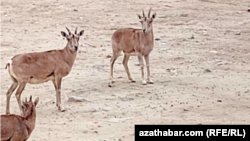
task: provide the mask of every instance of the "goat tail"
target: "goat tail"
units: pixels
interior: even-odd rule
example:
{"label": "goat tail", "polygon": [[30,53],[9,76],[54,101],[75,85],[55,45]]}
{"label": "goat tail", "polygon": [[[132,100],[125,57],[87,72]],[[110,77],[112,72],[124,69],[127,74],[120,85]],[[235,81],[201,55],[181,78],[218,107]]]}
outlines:
{"label": "goat tail", "polygon": [[10,68],[11,62],[9,60],[8,62],[5,67],[5,68],[10,75]]}
{"label": "goat tail", "polygon": [[5,69],[9,69],[11,61],[7,61],[9,62],[6,64]]}
{"label": "goat tail", "polygon": [[5,67],[6,70],[9,66],[10,68],[10,63],[8,62]]}
{"label": "goat tail", "polygon": [[12,60],[9,60],[5,67],[5,69],[7,69],[10,74],[10,69],[12,62]]}

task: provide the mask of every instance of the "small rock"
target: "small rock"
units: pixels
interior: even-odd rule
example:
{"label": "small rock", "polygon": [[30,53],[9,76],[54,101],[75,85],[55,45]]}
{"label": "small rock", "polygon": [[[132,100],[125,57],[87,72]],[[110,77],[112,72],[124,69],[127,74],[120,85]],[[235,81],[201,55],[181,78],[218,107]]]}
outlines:
{"label": "small rock", "polygon": [[241,35],[241,33],[239,32],[234,35]]}
{"label": "small rock", "polygon": [[187,14],[180,14],[180,17],[187,17],[189,15]]}
{"label": "small rock", "polygon": [[217,51],[213,51],[215,50],[211,51],[209,52],[211,53],[217,53]]}
{"label": "small rock", "polygon": [[77,12],[79,10],[75,9],[73,11]]}
{"label": "small rock", "polygon": [[135,66],[140,66],[140,63],[136,63]]}
{"label": "small rock", "polygon": [[108,121],[113,122],[120,123],[130,119],[130,117],[125,117],[127,118],[113,118],[108,120]]}
{"label": "small rock", "polygon": [[69,95],[68,102],[82,102],[87,101],[90,102],[82,97],[70,96]]}
{"label": "small rock", "polygon": [[156,41],[159,41],[161,39],[159,38],[155,38]]}
{"label": "small rock", "polygon": [[109,82],[108,87],[112,87],[114,86],[110,83]]}
{"label": "small rock", "polygon": [[104,111],[111,111],[112,108],[108,107],[105,107],[101,109]]}
{"label": "small rock", "polygon": [[188,109],[183,109],[183,111],[188,111]]}
{"label": "small rock", "polygon": [[109,58],[113,57],[110,55],[105,56],[108,58]]}
{"label": "small rock", "polygon": [[[171,69],[169,68],[165,70],[168,72],[171,73]],[[249,71],[250,73],[250,70]]]}
{"label": "small rock", "polygon": [[204,72],[213,72],[209,69],[205,69]]}
{"label": "small rock", "polygon": [[217,102],[222,102],[222,100],[217,100]]}
{"label": "small rock", "polygon": [[159,18],[168,18],[168,16],[166,15],[161,15],[163,16],[159,16]]}
{"label": "small rock", "polygon": [[190,39],[195,39],[194,35],[192,35]]}

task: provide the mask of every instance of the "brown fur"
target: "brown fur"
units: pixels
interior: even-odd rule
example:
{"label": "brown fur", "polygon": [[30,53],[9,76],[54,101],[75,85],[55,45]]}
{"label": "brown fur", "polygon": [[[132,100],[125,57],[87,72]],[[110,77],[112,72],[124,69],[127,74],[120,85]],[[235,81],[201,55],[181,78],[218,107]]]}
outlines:
{"label": "brown fur", "polygon": [[15,56],[7,63],[6,67],[8,71],[13,82],[9,89],[7,93],[7,99],[6,114],[10,114],[9,105],[10,97],[14,90],[18,87],[16,92],[16,96],[19,107],[22,115],[21,103],[20,98],[21,98],[21,94],[25,87],[27,83],[34,84],[44,83],[45,82],[52,81],[54,85],[56,92],[56,104],[61,111],[65,111],[64,107],[61,104],[61,82],[63,77],[67,76],[70,72],[76,57],[79,44],[79,37],[83,34],[83,30],[77,35],[77,28],[74,35],[67,28],[69,35],[62,31],[62,35],[67,38],[68,43],[64,49],[60,50],[53,50],[42,52],[29,53],[21,54]]}
{"label": "brown fur", "polygon": [[[126,28],[119,29],[113,33],[112,38],[112,43],[113,55],[110,62],[111,64],[111,78],[112,82],[114,82],[113,77],[113,67],[114,63],[120,54],[121,50],[122,52],[123,50],[124,54],[123,64],[127,74],[128,78],[131,82],[135,82],[136,81],[132,78],[127,65],[130,56],[134,53],[138,56],[138,58],[141,68],[142,84],[153,84],[153,82],[150,77],[150,71],[149,66],[150,68],[149,59],[149,55],[152,50],[153,50],[154,45],[153,22],[154,17],[155,19],[156,13],[155,15],[154,13],[152,17],[150,17],[151,7],[150,10],[147,17],[146,18],[143,10],[143,16],[138,15],[139,18],[142,25],[142,29]],[[147,83],[144,79],[144,69],[143,56],[146,62],[148,76],[147,77]]]}
{"label": "brown fur", "polygon": [[39,100],[39,98],[37,98],[33,104],[32,99],[32,97],[30,97],[30,101],[28,102],[23,102],[23,109],[24,115],[23,117],[18,115],[13,114],[7,115],[1,115],[1,141],[25,141],[28,139],[35,127],[36,119],[36,107]]}

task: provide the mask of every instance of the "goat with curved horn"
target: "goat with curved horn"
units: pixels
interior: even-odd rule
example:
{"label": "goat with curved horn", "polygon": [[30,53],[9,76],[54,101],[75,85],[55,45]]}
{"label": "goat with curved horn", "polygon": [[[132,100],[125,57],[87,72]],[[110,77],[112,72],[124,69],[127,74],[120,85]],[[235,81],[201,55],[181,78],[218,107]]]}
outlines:
{"label": "goat with curved horn", "polygon": [[[128,61],[131,55],[137,55],[140,64],[141,70],[142,85],[151,84],[153,84],[150,73],[150,68],[149,55],[152,50],[153,50],[154,46],[153,20],[154,20],[156,16],[156,13],[153,14],[152,17],[149,17],[151,12],[151,7],[148,14],[148,17],[145,17],[145,14],[143,9],[142,12],[143,16],[142,18],[139,14],[138,17],[139,19],[142,27],[141,29],[129,28],[122,28],[115,31],[112,36],[112,42],[111,40],[112,45],[113,55],[110,61],[110,76],[111,82],[110,87],[115,82],[113,78],[113,70],[114,64],[117,59],[120,55],[121,52],[124,52],[124,57],[122,62],[128,78],[131,82],[135,82],[130,73],[128,66]],[[144,59],[146,63],[147,73],[147,79],[145,79],[144,74]]]}
{"label": "goat with curved horn", "polygon": [[[8,90],[6,94],[7,99],[6,110],[6,114],[10,114],[10,99],[13,92],[17,89],[16,93],[16,97],[21,114],[22,116],[23,112],[21,102],[21,95],[25,87],[28,83],[33,84],[38,84],[47,82],[52,81],[56,91],[56,105],[61,112],[66,111],[61,101],[61,90],[62,78],[69,74],[76,58],[79,46],[79,42],[80,36],[84,35],[84,30],[82,30],[77,34],[72,34],[68,28],[66,28],[69,33],[69,35],[65,32],[61,30],[61,35],[66,38],[67,38],[67,42],[66,46],[62,49],[58,50],[53,50],[41,52],[31,53],[18,54],[11,58],[6,65],[6,69],[11,77],[12,83]],[[26,59],[29,58],[29,61]],[[32,100],[32,97],[29,98]]]}

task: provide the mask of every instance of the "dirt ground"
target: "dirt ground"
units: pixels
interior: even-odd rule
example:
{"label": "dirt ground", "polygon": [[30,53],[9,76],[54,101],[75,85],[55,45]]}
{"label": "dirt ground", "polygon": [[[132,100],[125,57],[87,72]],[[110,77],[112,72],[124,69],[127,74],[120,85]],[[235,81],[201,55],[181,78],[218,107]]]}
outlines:
{"label": "dirt ground", "polygon": [[[58,112],[55,103],[55,92],[52,82],[34,85],[28,84],[22,94],[22,98],[31,96],[40,98],[37,110],[37,117],[36,126],[29,140],[34,141],[121,141],[134,140],[134,124],[250,124],[250,64],[250,14],[247,10],[249,4],[247,0],[46,0],[42,1],[28,0],[1,0],[1,114],[5,114],[6,100],[6,93],[11,81],[5,68],[5,63],[15,55],[20,53],[35,52],[65,48],[66,40],[61,36],[60,31],[66,31],[65,25],[73,31],[78,25],[78,30],[86,30],[80,41],[80,49],[70,74],[62,80],[62,100],[67,112]],[[108,87],[109,81],[109,60],[107,56],[112,54],[110,43],[112,34],[117,28],[128,27],[141,28],[137,15],[144,9],[146,13],[151,6],[153,12],[157,13],[154,23],[155,46],[150,56],[152,78],[155,84],[149,85],[141,85],[140,67],[136,56],[131,56],[129,66],[132,76],[136,79],[137,83],[130,83],[127,78],[126,73],[121,63],[123,56],[119,57],[114,66],[114,77],[116,81],[114,87]],[[10,102],[11,113],[20,114],[14,93]],[[68,102],[68,96],[77,96],[85,98],[86,102]]]}

